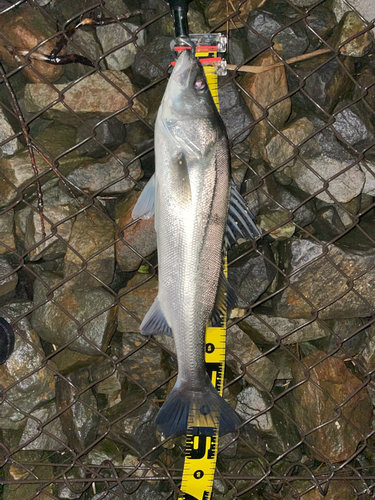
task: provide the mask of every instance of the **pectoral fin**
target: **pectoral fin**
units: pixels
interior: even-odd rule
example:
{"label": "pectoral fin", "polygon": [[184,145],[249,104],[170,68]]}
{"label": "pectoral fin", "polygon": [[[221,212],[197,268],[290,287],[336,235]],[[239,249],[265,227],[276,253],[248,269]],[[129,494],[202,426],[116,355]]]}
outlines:
{"label": "pectoral fin", "polygon": [[254,239],[262,235],[260,233],[255,223],[255,219],[246,205],[242,197],[233,182],[231,184],[231,194],[228,214],[227,231],[225,242],[229,247],[236,243],[239,238],[250,239]]}
{"label": "pectoral fin", "polygon": [[154,203],[155,195],[155,176],[154,174],[144,188],[140,196],[137,201],[132,213],[132,218],[135,219],[139,218],[144,219],[150,219],[154,215],[155,211]]}
{"label": "pectoral fin", "polygon": [[167,322],[161,309],[158,297],[157,296],[151,307],[144,318],[141,324],[141,334],[146,335],[157,334],[159,333],[168,335],[172,335],[172,331]]}

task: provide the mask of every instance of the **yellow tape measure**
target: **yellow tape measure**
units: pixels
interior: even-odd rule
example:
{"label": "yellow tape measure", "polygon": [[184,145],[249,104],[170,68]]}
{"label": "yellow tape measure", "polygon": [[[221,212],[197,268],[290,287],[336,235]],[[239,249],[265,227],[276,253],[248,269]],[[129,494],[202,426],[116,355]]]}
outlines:
{"label": "yellow tape measure", "polygon": [[[219,415],[213,416],[214,422],[213,427],[204,427],[199,424],[199,417],[200,413],[198,408],[192,408],[189,414],[186,438],[185,459],[181,487],[182,495],[178,500],[210,500],[212,492],[218,449],[219,425]],[[206,327],[206,339],[205,358],[207,371],[213,384],[222,397],[223,390],[225,363],[226,333],[227,319],[226,314],[220,318],[220,327]],[[214,101],[219,111],[218,84],[216,66],[203,63],[206,79]],[[203,59],[217,58],[217,51],[200,51],[196,50],[196,57]],[[224,273],[227,278],[227,260],[224,256]]]}

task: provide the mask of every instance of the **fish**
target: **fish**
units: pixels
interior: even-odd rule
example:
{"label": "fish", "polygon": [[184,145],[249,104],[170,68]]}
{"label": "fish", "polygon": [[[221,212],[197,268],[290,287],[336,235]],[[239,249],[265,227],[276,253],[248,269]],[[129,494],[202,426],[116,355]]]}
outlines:
{"label": "fish", "polygon": [[219,427],[221,435],[234,431],[241,421],[229,404],[221,397],[208,376],[205,365],[205,333],[207,324],[218,318],[225,308],[232,307],[236,298],[223,272],[223,249],[228,248],[240,238],[252,239],[261,236],[243,199],[230,179],[230,156],[226,129],[211,95],[200,61],[188,50],[184,50],[178,59],[169,79],[155,122],[155,173],[143,190],[132,212],[133,219],[155,217],[155,228],[157,235],[158,269],[158,295],[141,323],[141,334],[148,335],[160,333],[173,335],[177,352],[178,370],[177,381],[156,417],[155,421],[158,431],[166,437],[173,437],[186,433],[189,412],[193,405],[203,415],[219,415]]}

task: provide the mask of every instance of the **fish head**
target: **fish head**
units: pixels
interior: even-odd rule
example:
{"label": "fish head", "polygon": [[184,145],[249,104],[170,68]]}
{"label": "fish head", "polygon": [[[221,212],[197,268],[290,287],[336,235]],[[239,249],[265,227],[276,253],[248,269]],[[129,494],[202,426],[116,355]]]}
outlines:
{"label": "fish head", "polygon": [[167,119],[179,118],[179,120],[184,119],[210,117],[214,112],[213,101],[208,86],[202,65],[198,59],[192,54],[190,50],[184,50],[181,54],[171,74],[162,104],[162,118]]}
{"label": "fish head", "polygon": [[225,129],[210,92],[201,62],[188,50],[183,50],[172,72],[158,113],[158,120],[165,133],[177,144],[187,152],[197,157],[204,156],[207,148],[218,140],[218,135],[225,134]]}

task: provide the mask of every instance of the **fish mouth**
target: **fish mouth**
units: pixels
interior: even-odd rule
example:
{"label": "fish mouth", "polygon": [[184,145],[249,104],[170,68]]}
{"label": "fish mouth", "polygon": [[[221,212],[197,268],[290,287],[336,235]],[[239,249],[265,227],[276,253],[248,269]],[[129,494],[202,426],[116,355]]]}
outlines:
{"label": "fish mouth", "polygon": [[194,66],[195,56],[191,52],[191,50],[187,49],[181,52],[181,54],[178,59],[175,67],[172,73],[171,77],[175,83],[184,89],[188,87],[188,85],[191,73]]}

